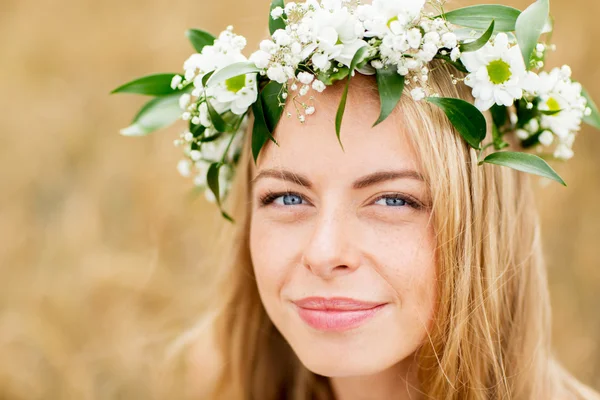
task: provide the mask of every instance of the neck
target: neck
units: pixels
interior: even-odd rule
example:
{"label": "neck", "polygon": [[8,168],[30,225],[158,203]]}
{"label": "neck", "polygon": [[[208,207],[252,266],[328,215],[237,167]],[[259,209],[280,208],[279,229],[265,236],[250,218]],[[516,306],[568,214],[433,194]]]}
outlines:
{"label": "neck", "polygon": [[330,378],[331,384],[336,400],[376,400],[383,399],[388,400],[392,399],[397,400],[417,400],[422,398],[419,386],[417,372],[417,366],[412,356],[391,367],[386,370],[370,375],[343,377],[334,377]]}

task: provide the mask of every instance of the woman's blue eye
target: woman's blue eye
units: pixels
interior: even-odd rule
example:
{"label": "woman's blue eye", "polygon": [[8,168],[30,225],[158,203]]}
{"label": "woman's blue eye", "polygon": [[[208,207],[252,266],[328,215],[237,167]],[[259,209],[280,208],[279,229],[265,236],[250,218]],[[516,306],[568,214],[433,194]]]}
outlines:
{"label": "woman's blue eye", "polygon": [[302,203],[302,197],[299,196],[295,194],[286,194],[278,197],[274,200],[274,202],[280,205],[298,205]]}
{"label": "woman's blue eye", "polygon": [[397,197],[382,197],[375,202],[375,204],[377,204],[389,206],[404,206],[408,204],[407,201],[401,198]]}

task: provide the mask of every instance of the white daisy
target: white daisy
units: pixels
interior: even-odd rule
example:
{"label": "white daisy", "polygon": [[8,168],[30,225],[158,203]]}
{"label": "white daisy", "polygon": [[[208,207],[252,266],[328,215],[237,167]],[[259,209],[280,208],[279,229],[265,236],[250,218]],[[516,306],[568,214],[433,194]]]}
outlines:
{"label": "white daisy", "polygon": [[464,82],[473,89],[472,93],[475,98],[475,106],[482,111],[488,110],[493,104],[508,106],[512,105],[516,99],[520,99],[523,95],[523,89],[529,88],[526,69],[518,44],[511,45],[505,33],[499,33],[492,42],[488,43],[480,49],[474,52],[465,52],[459,57],[469,72]]}

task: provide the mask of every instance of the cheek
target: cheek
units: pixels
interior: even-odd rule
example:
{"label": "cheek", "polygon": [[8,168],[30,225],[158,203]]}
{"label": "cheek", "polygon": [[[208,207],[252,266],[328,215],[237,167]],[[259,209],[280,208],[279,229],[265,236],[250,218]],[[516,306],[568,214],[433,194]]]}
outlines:
{"label": "cheek", "polygon": [[433,228],[424,224],[415,224],[414,229],[403,228],[383,235],[376,235],[372,245],[378,249],[376,255],[379,261],[375,263],[379,268],[379,273],[388,283],[397,296],[402,317],[409,326],[420,327],[429,327],[432,321],[437,297],[437,274],[435,254],[435,236],[433,232]]}
{"label": "cheek", "polygon": [[281,232],[275,232],[272,226],[263,220],[252,223],[250,229],[250,253],[259,292],[264,304],[265,308],[270,309],[271,303],[278,300],[278,296],[291,270],[292,262],[294,256],[297,252],[297,247],[293,244],[299,240]]}

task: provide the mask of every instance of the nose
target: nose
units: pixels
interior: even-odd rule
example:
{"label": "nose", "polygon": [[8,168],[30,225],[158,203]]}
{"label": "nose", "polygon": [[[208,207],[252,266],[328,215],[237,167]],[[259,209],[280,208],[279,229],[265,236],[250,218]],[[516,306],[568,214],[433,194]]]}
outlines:
{"label": "nose", "polygon": [[343,215],[339,212],[325,214],[319,215],[316,221],[311,235],[307,243],[303,253],[302,260],[303,265],[307,268],[314,274],[324,279],[331,279],[346,274],[350,273],[359,267],[360,263],[360,252],[358,246],[359,237],[358,232],[353,229],[350,217]]}

